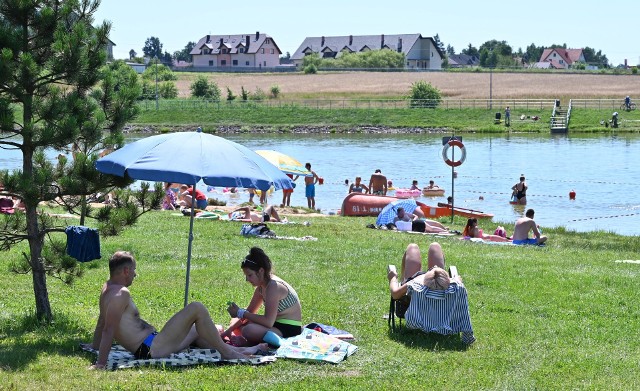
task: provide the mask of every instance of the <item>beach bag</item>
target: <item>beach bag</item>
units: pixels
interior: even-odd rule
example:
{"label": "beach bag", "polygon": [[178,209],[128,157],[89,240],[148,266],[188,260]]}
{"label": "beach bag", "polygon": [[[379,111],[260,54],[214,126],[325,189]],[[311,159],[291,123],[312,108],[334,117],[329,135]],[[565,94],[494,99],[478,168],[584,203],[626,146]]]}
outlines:
{"label": "beach bag", "polygon": [[269,229],[265,223],[255,223],[251,224],[247,223],[242,225],[240,232],[241,235],[246,237],[253,236],[275,236],[275,233]]}

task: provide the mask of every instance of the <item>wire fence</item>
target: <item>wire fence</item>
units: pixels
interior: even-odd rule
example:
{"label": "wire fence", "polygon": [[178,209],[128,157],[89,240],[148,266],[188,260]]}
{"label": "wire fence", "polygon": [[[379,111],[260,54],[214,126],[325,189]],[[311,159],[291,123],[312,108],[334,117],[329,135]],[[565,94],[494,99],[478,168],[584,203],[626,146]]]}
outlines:
{"label": "wire fence", "polygon": [[623,110],[625,107],[624,103],[624,99],[620,98],[621,99],[571,99],[572,109],[593,109],[614,111],[619,110]]}
{"label": "wire fence", "polygon": [[444,99],[440,101],[432,100],[402,99],[308,99],[292,100],[276,99],[219,101],[199,99],[177,99],[169,100],[161,99],[157,102],[153,100],[144,100],[139,103],[140,108],[145,111],[156,110],[156,102],[159,110],[213,110],[270,108],[287,109],[324,109],[333,110],[356,109],[372,110],[377,109],[405,109],[425,107],[435,107],[439,109],[452,110],[473,109],[502,110],[508,106],[513,110],[552,109],[555,104],[555,99]]}

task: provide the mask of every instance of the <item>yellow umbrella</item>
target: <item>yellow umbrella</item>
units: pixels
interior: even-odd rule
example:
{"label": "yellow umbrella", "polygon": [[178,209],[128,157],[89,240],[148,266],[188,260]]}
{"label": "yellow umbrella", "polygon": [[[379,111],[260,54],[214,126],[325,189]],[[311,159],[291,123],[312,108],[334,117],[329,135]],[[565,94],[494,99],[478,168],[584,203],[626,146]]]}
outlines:
{"label": "yellow umbrella", "polygon": [[279,152],[272,150],[256,150],[255,152],[280,169],[283,173],[288,174],[294,175],[305,176],[309,177],[313,174],[305,168],[300,162],[293,158],[289,156]]}

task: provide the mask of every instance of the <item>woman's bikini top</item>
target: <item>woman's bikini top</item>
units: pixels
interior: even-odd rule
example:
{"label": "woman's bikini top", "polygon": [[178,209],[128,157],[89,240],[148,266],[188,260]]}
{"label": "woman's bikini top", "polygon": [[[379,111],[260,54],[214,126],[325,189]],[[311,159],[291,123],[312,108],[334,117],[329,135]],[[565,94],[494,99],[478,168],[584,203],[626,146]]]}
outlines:
{"label": "woman's bikini top", "polygon": [[[299,299],[296,291],[289,284],[284,281],[280,280],[275,280],[275,282],[282,285],[287,288],[287,294],[284,298],[279,301],[277,311],[279,313],[291,307],[297,303],[299,303]],[[264,299],[264,294],[260,286],[260,293]]]}

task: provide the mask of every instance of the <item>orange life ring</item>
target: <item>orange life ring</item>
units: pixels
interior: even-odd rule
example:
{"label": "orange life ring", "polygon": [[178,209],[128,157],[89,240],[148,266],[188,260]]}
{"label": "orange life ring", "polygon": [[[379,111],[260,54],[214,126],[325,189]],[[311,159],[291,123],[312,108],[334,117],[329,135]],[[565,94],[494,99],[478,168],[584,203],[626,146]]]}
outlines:
{"label": "orange life ring", "polygon": [[[466,150],[464,145],[461,141],[454,139],[445,144],[442,151],[442,155],[444,162],[448,165],[452,167],[456,167],[461,165],[466,159]],[[459,160],[455,161],[450,160],[447,155],[448,150],[453,146],[457,146],[461,151],[461,156]]]}

